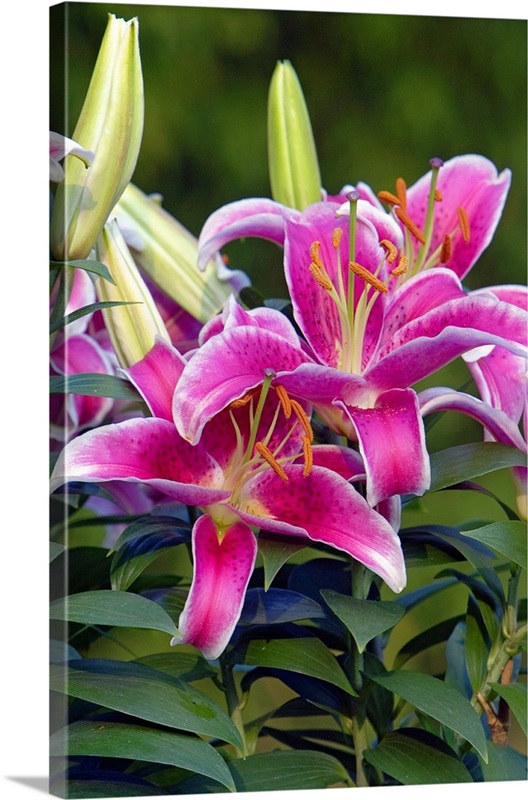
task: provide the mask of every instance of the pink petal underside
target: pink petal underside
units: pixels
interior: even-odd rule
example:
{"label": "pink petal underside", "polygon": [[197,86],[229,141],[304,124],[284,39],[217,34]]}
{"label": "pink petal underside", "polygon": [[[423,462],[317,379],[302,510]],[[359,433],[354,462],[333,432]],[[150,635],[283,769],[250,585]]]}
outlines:
{"label": "pink petal underside", "polygon": [[374,408],[362,408],[349,404],[343,406],[355,426],[361,453],[364,461],[366,472],[367,499],[372,507],[396,494],[411,494],[422,495],[430,486],[430,465],[425,443],[425,436],[417,397],[415,391],[408,389],[395,389],[382,393],[378,398]]}
{"label": "pink petal underside", "polygon": [[292,465],[285,468],[289,478],[288,482],[283,481],[272,469],[264,471],[247,482],[242,492],[237,512],[247,523],[259,526],[264,530],[324,543],[347,553],[381,576],[393,591],[399,592],[405,585],[405,566],[398,537],[386,519],[374,511],[354,488],[339,475],[323,467],[314,466],[308,476],[303,477],[303,466]]}
{"label": "pink petal underside", "polygon": [[251,198],[230,203],[213,212],[206,221],[203,227],[198,240],[198,248],[199,252],[198,265],[200,269],[204,269],[207,264],[223,246],[234,240],[247,237],[255,237],[267,239],[282,246],[284,239],[284,216],[298,216],[299,213],[267,198]]}
{"label": "pink petal underside", "polygon": [[153,417],[145,419],[133,419],[95,429],[77,437],[68,444],[59,457],[51,479],[52,490],[71,480],[97,482],[112,480],[140,481],[181,502],[201,506],[227,499],[230,493],[222,488],[224,478],[222,470],[213,458],[200,446],[193,447],[179,437],[172,423]]}
{"label": "pink petal underside", "polygon": [[[462,278],[467,274],[479,256],[490,243],[503,211],[511,180],[511,172],[507,169],[498,174],[494,164],[482,156],[470,154],[455,157],[446,162],[440,169],[437,185],[443,199],[435,204],[435,224],[431,246],[431,252],[441,245],[446,234],[450,233],[457,224],[458,207],[463,207],[468,215],[470,226],[470,241],[465,243],[459,230],[452,238],[452,255],[446,265]],[[425,222],[430,183],[430,172],[408,189],[407,212],[422,230]]]}
{"label": "pink petal underside", "polygon": [[310,360],[303,350],[293,347],[287,340],[273,332],[254,326],[232,327],[207,341],[190,359],[182,375],[174,396],[173,412],[175,423],[182,436],[193,442],[199,441],[204,426],[213,416],[253,388],[262,384],[270,369],[277,374],[277,383],[283,371],[288,372]]}
{"label": "pink petal underside", "polygon": [[248,311],[242,308],[236,301],[233,295],[226,302],[223,314],[224,324],[224,329],[242,325],[250,325],[274,332],[283,338],[295,347],[300,347],[300,340],[293,326],[286,316],[278,310],[271,308],[261,307]]}
{"label": "pink petal underside", "polygon": [[454,410],[465,414],[475,419],[485,427],[493,439],[526,452],[527,446],[516,424],[507,414],[500,410],[491,408],[488,404],[470,395],[444,387],[436,387],[431,389],[425,390],[418,395],[422,417],[438,411]]}
{"label": "pink petal underside", "polygon": [[487,355],[474,362],[468,362],[467,366],[472,374],[481,397],[486,402],[494,408],[503,410],[511,420],[518,423],[526,406],[527,398],[527,362],[525,358],[518,357],[501,347],[497,346]]}
{"label": "pink petal underside", "polygon": [[201,650],[205,658],[213,660],[220,656],[228,644],[241,613],[247,586],[253,570],[257,552],[256,538],[249,527],[241,521],[231,525],[223,534],[220,541],[215,523],[207,514],[197,520],[193,529],[192,539],[194,568],[192,585],[178,624],[179,634],[172,643],[182,642],[193,645]]}
{"label": "pink petal underside", "polygon": [[333,471],[340,475],[346,480],[352,482],[364,480],[366,475],[362,457],[359,453],[349,447],[345,447],[337,445],[322,445],[312,445],[313,461],[314,465],[324,467]]}
{"label": "pink petal underside", "polygon": [[491,297],[468,295],[462,298],[449,301],[398,329],[376,356],[377,363],[373,365],[366,377],[371,386],[380,389],[411,385],[417,381],[426,377],[455,358],[476,347],[489,344],[500,345],[519,356],[526,356],[527,322],[526,314],[520,309],[510,304],[497,301]]}
{"label": "pink petal underside", "polygon": [[158,339],[154,345],[144,358],[126,370],[128,375],[147,403],[153,416],[172,421],[172,401],[175,389],[185,364],[185,360],[176,349],[164,340]]}

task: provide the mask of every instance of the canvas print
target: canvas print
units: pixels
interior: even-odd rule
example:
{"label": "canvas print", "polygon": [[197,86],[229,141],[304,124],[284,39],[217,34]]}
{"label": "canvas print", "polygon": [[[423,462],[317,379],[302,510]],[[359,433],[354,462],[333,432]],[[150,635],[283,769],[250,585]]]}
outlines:
{"label": "canvas print", "polygon": [[214,795],[218,793],[359,789],[464,784],[464,792],[491,782],[507,782],[513,793],[526,787],[526,391],[528,320],[526,276],[526,22],[513,20],[294,9],[72,2],[50,8],[50,661],[50,792],[68,798]]}

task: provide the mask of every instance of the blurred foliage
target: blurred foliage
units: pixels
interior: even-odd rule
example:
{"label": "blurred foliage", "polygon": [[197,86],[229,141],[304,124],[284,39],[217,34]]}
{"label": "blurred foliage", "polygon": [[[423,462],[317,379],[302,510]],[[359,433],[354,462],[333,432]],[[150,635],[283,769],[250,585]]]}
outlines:
{"label": "blurred foliage", "polygon": [[[267,92],[277,59],[290,59],[301,81],[313,125],[323,183],[329,193],[337,193],[344,184],[364,180],[376,190],[391,189],[400,174],[410,185],[429,169],[429,158],[476,152],[491,158],[499,170],[509,167],[513,173],[512,188],[495,239],[466,283],[472,288],[494,283],[526,282],[527,21],[351,13],[89,3],[68,3],[51,7],[51,129],[71,135],[82,104],[109,13],[129,19],[138,16],[146,100],[145,132],[134,181],[143,191],[163,194],[165,207],[197,236],[207,216],[220,205],[246,196],[269,196],[266,132]],[[265,295],[286,293],[281,272],[281,251],[266,242],[235,242],[226,249],[233,265],[245,269]]]}

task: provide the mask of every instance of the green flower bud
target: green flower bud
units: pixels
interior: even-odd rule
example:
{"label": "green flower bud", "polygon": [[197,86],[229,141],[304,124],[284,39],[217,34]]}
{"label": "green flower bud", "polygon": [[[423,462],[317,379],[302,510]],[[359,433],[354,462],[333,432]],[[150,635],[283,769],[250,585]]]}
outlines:
{"label": "green flower bud", "polygon": [[315,144],[308,112],[299,80],[289,61],[284,61],[277,64],[271,81],[268,100],[268,153],[271,189],[273,199],[287,206],[301,210],[321,199],[321,180]]}
{"label": "green flower bud", "polygon": [[57,260],[87,259],[109,215],[131,178],[135,168],[142,138],[144,110],[143,83],[139,50],[138,23],[136,18],[126,21],[109,14],[108,22],[86,97],[72,138],[84,148],[94,152],[94,159],[88,170],[78,158],[66,157],[64,163],[65,179],[58,186],[53,209],[50,243],[53,255]]}
{"label": "green flower bud", "polygon": [[105,226],[97,241],[96,252],[98,260],[107,266],[116,285],[102,278],[96,278],[96,292],[100,302],[120,302],[128,304],[103,309],[105,324],[120,365],[124,368],[129,367],[141,360],[153,346],[157,337],[170,341],[165,325],[157,308],[151,294],[139,272],[115,219]]}
{"label": "green flower bud", "polygon": [[197,268],[198,240],[154,199],[144,193],[133,184],[129,184],[115,210],[136,262],[148,277],[187,312],[204,324],[219,312],[230,294],[249,284],[249,280],[244,272],[229,270],[220,259],[211,260],[203,272]]}

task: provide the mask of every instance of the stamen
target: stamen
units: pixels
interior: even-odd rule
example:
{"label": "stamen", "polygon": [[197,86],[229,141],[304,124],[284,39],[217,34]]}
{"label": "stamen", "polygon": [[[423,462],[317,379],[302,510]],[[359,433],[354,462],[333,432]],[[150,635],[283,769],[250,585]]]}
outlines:
{"label": "stamen", "polygon": [[399,261],[398,266],[394,268],[391,272],[392,276],[398,277],[405,273],[408,267],[408,257],[401,255]]}
{"label": "stamen", "polygon": [[434,194],[434,200],[437,201],[442,201],[443,199],[442,193],[437,189],[435,189]]}
{"label": "stamen", "polygon": [[366,268],[352,261],[348,265],[352,272],[353,272],[361,278],[367,283],[374,287],[378,292],[388,292],[388,287],[384,283],[366,269]]}
{"label": "stamen", "polygon": [[459,206],[457,209],[458,218],[463,237],[465,242],[470,242],[470,226],[469,219],[467,213],[464,208]]}
{"label": "stamen", "polygon": [[291,401],[287,392],[285,388],[281,385],[274,385],[275,390],[281,405],[285,418],[288,419],[290,418],[292,411],[292,406]]}
{"label": "stamen", "polygon": [[321,245],[320,241],[314,241],[310,247],[310,256],[312,261],[318,269],[323,269],[323,263],[320,257],[319,253]]}
{"label": "stamen", "polygon": [[443,242],[440,257],[440,262],[444,264],[449,260],[451,253],[451,238],[448,233],[444,238]]}
{"label": "stamen", "polygon": [[379,241],[382,248],[386,251],[387,255],[387,260],[389,264],[393,263],[397,257],[398,253],[396,246],[393,243],[386,239],[384,239]]}
{"label": "stamen", "polygon": [[266,445],[261,442],[256,442],[255,448],[259,455],[263,458],[282,480],[288,482],[288,477],[283,468],[273,455]]}
{"label": "stamen", "polygon": [[318,284],[324,289],[329,292],[333,291],[333,286],[331,282],[325,276],[321,270],[323,268],[314,262],[312,262],[309,268],[311,273],[315,279]]}
{"label": "stamen", "polygon": [[301,404],[297,400],[290,398],[291,407],[302,426],[304,430],[307,437],[312,441],[314,437],[313,431],[308,417]]}
{"label": "stamen", "polygon": [[415,237],[421,244],[425,244],[425,237],[417,226],[406,213],[403,209],[398,207],[394,210],[397,216],[403,224]]}
{"label": "stamen", "polygon": [[399,205],[400,201],[398,197],[388,191],[383,190],[379,192],[378,191],[377,196],[381,201],[386,203],[390,205]]}
{"label": "stamen", "polygon": [[256,392],[255,390],[251,390],[244,395],[240,398],[233,400],[229,405],[229,409],[234,409],[242,407],[246,405],[254,396]]}
{"label": "stamen", "polygon": [[399,177],[396,182],[396,190],[400,206],[403,212],[407,209],[407,205],[406,184],[403,178]]}
{"label": "stamen", "polygon": [[343,232],[344,231],[340,228],[335,228],[332,234],[332,244],[335,250],[339,249],[340,244]]}
{"label": "stamen", "polygon": [[307,477],[309,474],[313,465],[313,452],[312,448],[311,441],[308,436],[302,436],[303,449],[304,465],[303,472],[303,476]]}

